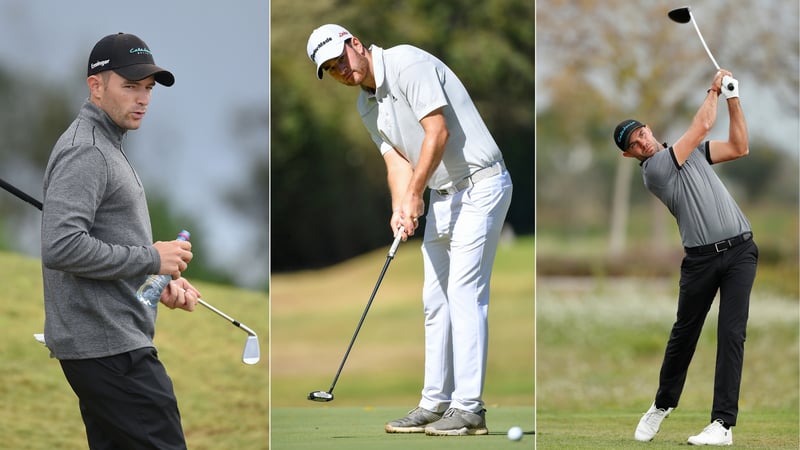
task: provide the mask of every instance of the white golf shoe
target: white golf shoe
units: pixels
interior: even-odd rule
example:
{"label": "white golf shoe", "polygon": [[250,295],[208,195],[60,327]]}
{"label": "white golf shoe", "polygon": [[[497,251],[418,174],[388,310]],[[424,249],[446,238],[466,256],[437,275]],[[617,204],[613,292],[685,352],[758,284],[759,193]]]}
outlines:
{"label": "white golf shoe", "polygon": [[673,408],[667,408],[666,410],[662,408],[656,408],[654,403],[641,418],[636,428],[634,436],[637,441],[651,441],[658,432],[662,421],[672,412]]}
{"label": "white golf shoe", "polygon": [[732,445],[732,430],[725,428],[721,420],[717,419],[704,428],[704,430],[699,434],[688,438],[688,443],[691,445],[704,445],[725,446]]}

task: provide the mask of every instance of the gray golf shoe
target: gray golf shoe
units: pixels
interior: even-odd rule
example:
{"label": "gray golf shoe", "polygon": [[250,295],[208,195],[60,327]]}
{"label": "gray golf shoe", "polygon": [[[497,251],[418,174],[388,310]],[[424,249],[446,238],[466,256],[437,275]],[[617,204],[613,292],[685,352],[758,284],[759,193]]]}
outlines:
{"label": "gray golf shoe", "polygon": [[421,407],[418,407],[408,413],[405,417],[391,421],[384,426],[387,433],[421,433],[425,432],[425,427],[430,424],[437,421],[442,418],[443,414],[430,411]]}
{"label": "gray golf shoe", "polygon": [[485,419],[485,409],[475,413],[455,408],[450,408],[444,414],[441,419],[425,427],[425,431],[426,435],[437,436],[455,436],[478,435],[484,435],[488,434]]}

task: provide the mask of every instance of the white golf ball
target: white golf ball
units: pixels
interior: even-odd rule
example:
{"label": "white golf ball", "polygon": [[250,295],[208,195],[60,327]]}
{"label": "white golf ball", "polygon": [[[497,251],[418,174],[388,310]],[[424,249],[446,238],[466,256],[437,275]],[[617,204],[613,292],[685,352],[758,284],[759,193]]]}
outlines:
{"label": "white golf ball", "polygon": [[507,435],[508,439],[514,441],[518,441],[522,439],[523,435],[523,431],[520,427],[516,426],[512,427],[508,430]]}

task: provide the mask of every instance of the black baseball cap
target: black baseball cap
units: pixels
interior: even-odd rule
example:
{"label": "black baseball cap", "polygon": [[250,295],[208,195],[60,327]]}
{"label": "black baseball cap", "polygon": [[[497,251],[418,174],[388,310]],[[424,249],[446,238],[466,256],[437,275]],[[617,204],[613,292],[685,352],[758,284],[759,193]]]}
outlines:
{"label": "black baseball cap", "polygon": [[626,119],[619,123],[615,129],[613,137],[615,143],[622,151],[626,151],[629,143],[629,139],[632,133],[637,129],[645,126],[645,124],[633,119]]}
{"label": "black baseball cap", "polygon": [[172,86],[175,80],[172,73],[156,65],[152,53],[147,45],[134,34],[119,33],[106,36],[96,43],[90,54],[87,71],[87,77],[108,70],[112,70],[127,80],[138,81],[151,76],[155,76],[155,81],[165,86]]}

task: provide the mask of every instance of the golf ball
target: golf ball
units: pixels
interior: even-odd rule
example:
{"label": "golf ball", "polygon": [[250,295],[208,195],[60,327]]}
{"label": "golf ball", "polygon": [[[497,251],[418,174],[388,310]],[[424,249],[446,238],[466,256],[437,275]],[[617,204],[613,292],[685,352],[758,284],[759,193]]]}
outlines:
{"label": "golf ball", "polygon": [[518,441],[522,439],[523,435],[523,431],[520,427],[516,426],[512,427],[508,430],[507,435],[508,439],[514,441]]}

